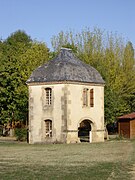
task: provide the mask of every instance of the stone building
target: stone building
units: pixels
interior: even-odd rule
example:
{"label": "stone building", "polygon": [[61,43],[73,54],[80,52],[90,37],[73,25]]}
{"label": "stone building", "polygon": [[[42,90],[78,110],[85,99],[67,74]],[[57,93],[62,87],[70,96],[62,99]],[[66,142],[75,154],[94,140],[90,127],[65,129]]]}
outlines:
{"label": "stone building", "polygon": [[63,47],[57,57],[51,60],[47,63],[39,67],[35,70],[27,81],[27,84],[29,88],[29,144],[38,143],[53,143],[57,142],[66,143],[89,142],[104,142],[104,82],[101,76],[97,71],[97,70],[81,61],[73,54],[71,50]]}

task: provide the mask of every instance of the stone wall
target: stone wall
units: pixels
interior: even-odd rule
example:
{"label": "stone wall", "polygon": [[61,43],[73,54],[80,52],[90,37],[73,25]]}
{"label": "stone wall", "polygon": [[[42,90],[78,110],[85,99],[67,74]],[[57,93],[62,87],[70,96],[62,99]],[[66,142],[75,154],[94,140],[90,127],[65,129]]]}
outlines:
{"label": "stone wall", "polygon": [[[102,141],[104,140],[104,86],[99,86],[92,84],[62,83],[54,83],[56,84],[50,83],[52,84],[43,84],[33,85],[29,86],[29,143],[33,144],[34,143],[56,142],[60,142],[65,143],[65,142],[70,143],[80,142],[78,136],[78,129],[80,122],[86,119],[90,121],[92,129],[91,130],[91,142]],[[88,106],[83,106],[83,89],[85,88],[94,90],[94,107],[90,107],[88,102]],[[50,119],[52,122],[52,138],[47,138],[45,134],[45,120]],[[52,88],[52,104],[48,106],[45,103],[45,88]]]}

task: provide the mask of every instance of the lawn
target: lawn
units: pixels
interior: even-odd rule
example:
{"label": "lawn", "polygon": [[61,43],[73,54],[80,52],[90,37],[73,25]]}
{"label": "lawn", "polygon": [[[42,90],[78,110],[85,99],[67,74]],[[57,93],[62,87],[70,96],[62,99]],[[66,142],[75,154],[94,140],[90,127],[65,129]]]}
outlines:
{"label": "lawn", "polygon": [[90,143],[72,144],[43,144],[29,145],[25,143],[10,143],[4,142],[0,143],[0,180],[53,180],[57,179],[64,180],[88,180],[111,180],[115,179],[120,180],[127,180],[131,179],[134,173],[132,173],[135,157],[135,141],[126,141],[110,141],[103,143],[96,143],[88,144]]}

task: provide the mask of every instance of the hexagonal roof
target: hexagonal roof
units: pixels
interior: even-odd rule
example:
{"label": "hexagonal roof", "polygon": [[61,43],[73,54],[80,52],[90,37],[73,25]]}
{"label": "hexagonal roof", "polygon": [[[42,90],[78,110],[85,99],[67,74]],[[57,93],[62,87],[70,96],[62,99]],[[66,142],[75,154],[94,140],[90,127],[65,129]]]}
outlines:
{"label": "hexagonal roof", "polygon": [[98,71],[94,68],[87,64],[86,64],[80,60],[72,53],[71,49],[63,48],[59,51],[61,52],[53,59],[41,66],[34,70],[32,74],[28,80],[27,81],[28,85],[29,83],[50,82],[55,82],[70,81],[74,82],[93,83],[103,84],[105,83]]}

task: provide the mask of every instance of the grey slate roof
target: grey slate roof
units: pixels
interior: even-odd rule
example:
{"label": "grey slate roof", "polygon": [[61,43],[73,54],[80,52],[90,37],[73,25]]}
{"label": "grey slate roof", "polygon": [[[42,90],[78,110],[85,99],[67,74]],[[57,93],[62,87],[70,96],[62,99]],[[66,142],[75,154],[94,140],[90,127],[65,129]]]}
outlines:
{"label": "grey slate roof", "polygon": [[81,61],[73,54],[71,50],[66,48],[62,48],[60,52],[57,56],[57,57],[51,60],[47,63],[39,67],[35,70],[33,72],[29,79],[27,81],[28,85],[29,83],[38,82],[36,83],[43,82],[58,82],[65,81],[80,82],[95,83],[104,84],[104,81],[98,71],[89,65]]}

